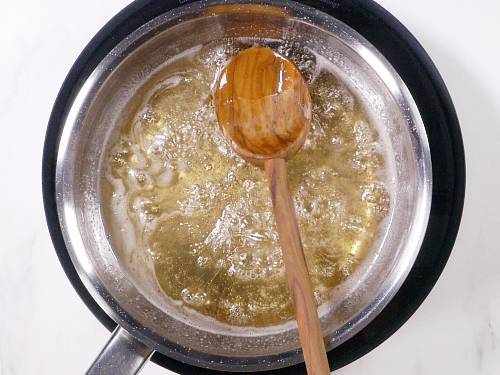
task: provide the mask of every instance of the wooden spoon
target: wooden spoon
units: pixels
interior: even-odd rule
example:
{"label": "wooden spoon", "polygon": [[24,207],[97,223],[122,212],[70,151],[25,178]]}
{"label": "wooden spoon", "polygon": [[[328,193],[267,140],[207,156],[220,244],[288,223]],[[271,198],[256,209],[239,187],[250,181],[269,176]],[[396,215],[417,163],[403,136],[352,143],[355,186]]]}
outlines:
{"label": "wooden spoon", "polygon": [[311,283],[304,256],[294,206],[289,191],[286,164],[286,160],[295,154],[303,144],[310,128],[311,116],[311,100],[308,87],[301,74],[292,62],[268,48],[257,47],[245,50],[234,56],[221,73],[216,86],[215,95],[215,102],[218,121],[225,135],[231,140],[233,149],[246,160],[264,168],[269,183],[279,238],[284,260],[289,288],[292,296],[301,344],[308,373],[316,375],[322,375],[330,373]]}

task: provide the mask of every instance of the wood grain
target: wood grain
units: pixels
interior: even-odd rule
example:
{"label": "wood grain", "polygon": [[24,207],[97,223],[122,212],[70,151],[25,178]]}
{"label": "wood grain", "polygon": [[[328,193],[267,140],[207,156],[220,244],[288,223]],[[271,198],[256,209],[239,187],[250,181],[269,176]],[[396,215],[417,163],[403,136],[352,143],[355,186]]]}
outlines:
{"label": "wood grain", "polygon": [[218,88],[215,93],[215,99],[218,121],[227,137],[233,141],[235,150],[247,158],[268,159],[266,158],[287,157],[301,147],[309,130],[311,118],[311,101],[307,85],[300,73],[293,63],[268,48],[257,47],[245,50],[234,57],[221,73],[219,80]]}
{"label": "wood grain", "polygon": [[300,339],[308,374],[321,375],[329,374],[330,370],[327,358],[311,282],[303,252],[294,206],[289,192],[286,165],[284,159],[273,159],[265,161],[265,170],[269,183],[280,244],[283,250],[283,258],[286,270],[288,285],[292,296],[298,327]]}

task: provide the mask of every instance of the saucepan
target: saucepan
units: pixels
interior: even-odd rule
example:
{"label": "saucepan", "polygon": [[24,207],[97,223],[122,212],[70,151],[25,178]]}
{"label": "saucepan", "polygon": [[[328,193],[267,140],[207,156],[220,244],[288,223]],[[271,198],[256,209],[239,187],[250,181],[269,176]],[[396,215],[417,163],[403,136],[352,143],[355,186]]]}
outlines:
{"label": "saucepan", "polygon": [[[395,172],[391,184],[391,208],[386,228],[363,263],[335,292],[331,302],[320,310],[321,325],[332,370],[358,357],[380,343],[410,316],[431,288],[447,259],[456,234],[463,201],[463,153],[458,125],[449,97],[430,61],[424,61],[425,54],[409,35],[405,41],[397,36],[406,34],[406,30],[387,26],[388,14],[370,2],[225,1],[210,0],[184,3],[153,1],[135,2],[109,23],[96,37],[78,59],[62,88],[52,114],[45,145],[43,178],[46,215],[54,243],[66,272],[86,303],[109,328],[117,326],[112,337],[88,373],[136,373],[155,351],[154,360],[175,371],[184,373],[263,372],[304,373],[296,325],[280,326],[274,329],[219,327],[198,319],[165,300],[147,271],[129,265],[107,232],[102,213],[100,179],[105,152],[113,132],[120,123],[126,104],[148,77],[169,58],[185,50],[217,40],[242,37],[257,39],[273,38],[301,44],[333,62],[342,78],[358,96],[387,141],[389,160]],[[379,49],[346,22],[372,37]],[[374,36],[379,24],[381,35],[393,35],[385,41]],[[392,49],[383,43],[400,47]]]}

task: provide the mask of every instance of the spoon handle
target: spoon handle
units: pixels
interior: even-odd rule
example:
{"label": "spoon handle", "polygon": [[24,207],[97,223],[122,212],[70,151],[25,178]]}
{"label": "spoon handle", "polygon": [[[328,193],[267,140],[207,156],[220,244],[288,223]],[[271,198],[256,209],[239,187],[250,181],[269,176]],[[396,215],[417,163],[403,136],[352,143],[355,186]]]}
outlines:
{"label": "spoon handle", "polygon": [[264,166],[269,183],[278,233],[283,255],[289,288],[292,296],[301,344],[308,374],[313,375],[322,375],[331,374],[327,358],[315,301],[301,242],[294,205],[289,192],[286,163],[284,159],[271,159],[266,161]]}

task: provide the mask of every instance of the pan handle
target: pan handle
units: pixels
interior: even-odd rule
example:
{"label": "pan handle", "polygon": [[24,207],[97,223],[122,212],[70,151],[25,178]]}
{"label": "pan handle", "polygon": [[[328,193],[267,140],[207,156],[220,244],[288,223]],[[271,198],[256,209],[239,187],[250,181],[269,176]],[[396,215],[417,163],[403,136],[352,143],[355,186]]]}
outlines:
{"label": "pan handle", "polygon": [[124,329],[118,326],[114,331],[110,339],[87,371],[86,375],[99,375],[110,374],[131,375],[138,374],[139,372],[155,351],[136,339]]}

